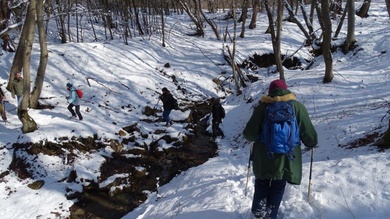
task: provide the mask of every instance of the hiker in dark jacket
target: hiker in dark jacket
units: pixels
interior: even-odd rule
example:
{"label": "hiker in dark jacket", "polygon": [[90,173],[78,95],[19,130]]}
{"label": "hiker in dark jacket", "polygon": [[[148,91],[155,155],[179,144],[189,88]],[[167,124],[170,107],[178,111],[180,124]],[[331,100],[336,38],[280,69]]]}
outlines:
{"label": "hiker in dark jacket", "polygon": [[[80,121],[81,120],[83,120],[83,117],[80,112],[80,99],[78,96],[76,89],[71,83],[67,83],[66,86],[66,88],[69,92],[69,96],[66,97],[67,100],[69,104],[67,108],[71,113],[72,114],[70,118],[71,119],[77,118],[76,117],[76,113]],[[73,109],[74,106],[76,111],[76,112]]]}
{"label": "hiker in dark jacket", "polygon": [[18,106],[20,106],[20,104],[23,94],[24,79],[22,77],[20,72],[19,72],[15,74],[15,77],[12,83],[11,90],[11,95],[14,100],[16,95]]}
{"label": "hiker in dark jacket", "polygon": [[0,86],[0,113],[2,118],[4,122],[7,122],[7,120],[5,108],[4,106],[3,101],[7,100],[6,99],[5,95],[2,89],[1,88]]}
{"label": "hiker in dark jacket", "polygon": [[212,106],[212,133],[213,137],[216,137],[220,135],[221,135],[223,139],[224,135],[224,134],[222,130],[219,126],[225,116],[225,112],[224,109],[221,104],[219,98],[215,98],[211,101],[213,101]]}
{"label": "hiker in dark jacket", "polygon": [[317,134],[310,119],[306,108],[300,102],[296,101],[296,96],[288,90],[285,82],[281,80],[275,80],[270,84],[268,96],[263,96],[260,101],[259,105],[255,109],[243,132],[244,137],[249,141],[254,142],[253,149],[253,170],[255,177],[255,191],[251,210],[255,218],[265,217],[275,219],[285,190],[286,182],[296,185],[300,185],[302,176],[302,164],[301,149],[300,145],[296,146],[293,152],[296,159],[289,159],[287,154],[274,154],[274,158],[270,158],[265,145],[259,142],[259,137],[262,132],[262,127],[265,117],[265,110],[268,104],[273,102],[294,100],[293,105],[299,129],[299,138],[306,147],[311,148],[317,146]]}
{"label": "hiker in dark jacket", "polygon": [[169,90],[165,87],[162,90],[162,94],[160,97],[160,98],[163,103],[163,108],[164,108],[162,116],[165,122],[166,122],[166,126],[171,125],[172,125],[172,121],[170,120],[170,116],[169,116],[172,110],[173,108],[174,110],[174,99],[172,95]]}

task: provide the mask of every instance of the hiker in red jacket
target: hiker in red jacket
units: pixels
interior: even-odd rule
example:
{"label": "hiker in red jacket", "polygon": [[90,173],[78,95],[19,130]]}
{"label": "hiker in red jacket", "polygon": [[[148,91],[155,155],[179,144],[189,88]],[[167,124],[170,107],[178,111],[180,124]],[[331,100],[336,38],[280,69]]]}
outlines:
{"label": "hiker in red jacket", "polygon": [[[78,96],[76,89],[71,83],[67,83],[66,86],[66,88],[69,92],[69,96],[66,97],[67,100],[69,104],[67,108],[71,113],[72,114],[70,118],[71,119],[75,119],[77,113],[79,120],[83,120],[83,117],[80,112],[80,99]],[[74,106],[76,111],[76,113],[73,109]]]}

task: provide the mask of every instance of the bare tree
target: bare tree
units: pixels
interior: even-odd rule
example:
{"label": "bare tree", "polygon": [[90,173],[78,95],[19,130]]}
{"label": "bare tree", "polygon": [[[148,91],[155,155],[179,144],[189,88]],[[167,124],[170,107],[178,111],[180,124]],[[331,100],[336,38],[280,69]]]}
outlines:
{"label": "bare tree", "polygon": [[199,16],[196,15],[199,14],[197,7],[196,6],[194,10],[195,12],[193,13],[187,3],[183,0],[179,0],[180,5],[181,5],[184,10],[189,16],[192,21],[195,25],[196,27],[196,31],[195,35],[204,37],[204,32],[202,22]]}
{"label": "bare tree", "polygon": [[346,39],[343,44],[343,52],[346,53],[350,50],[353,49],[354,44],[356,43],[355,32],[355,1],[353,0],[347,0],[348,19],[348,24],[347,35]]}
{"label": "bare tree", "polygon": [[[298,0],[299,5],[301,9],[303,18],[304,18],[306,25],[309,31],[309,35],[310,35],[312,40],[317,39],[316,33],[314,31],[313,24],[310,20],[310,18],[307,14],[306,12],[304,2],[303,4],[302,0]],[[313,1],[313,3],[316,3],[316,1]]]}
{"label": "bare tree", "polygon": [[57,30],[58,30],[61,41],[61,43],[66,43],[67,41],[67,35],[65,27],[66,12],[65,14],[64,10],[65,6],[64,5],[60,0],[56,0],[55,5],[56,6],[51,5],[52,8],[54,8],[54,10],[52,10],[57,26]]}
{"label": "bare tree", "polygon": [[[87,6],[89,21],[90,22],[94,37],[95,41],[99,40],[97,38],[97,37],[94,25],[94,21],[93,17],[91,13],[92,6],[91,5],[91,0],[87,0]],[[128,6],[125,7],[126,9],[130,7]],[[127,18],[125,14],[125,19]],[[127,27],[126,30],[128,29]],[[127,38],[126,39],[127,41]]]}
{"label": "bare tree", "polygon": [[385,0],[386,4],[387,11],[390,18],[390,0]]}
{"label": "bare tree", "polygon": [[[309,32],[308,32],[297,18],[294,13],[292,8],[287,1],[284,1],[284,4],[289,14],[290,18],[293,22],[297,24],[297,25],[305,36],[306,38],[307,44],[311,44],[311,43],[315,37],[315,36],[310,35]],[[302,8],[303,17],[304,17],[308,28],[311,30],[311,33],[314,34],[314,32],[311,24],[309,20],[307,19],[306,18],[306,14],[304,8]]]}
{"label": "bare tree", "polygon": [[[235,1],[232,1],[232,5],[231,5],[233,16],[233,32],[233,36],[231,39],[232,44],[232,48],[230,48],[228,44],[226,47],[228,55],[223,54],[226,61],[230,64],[232,69],[232,73],[236,89],[237,95],[238,95],[242,94],[241,87],[245,87],[247,86],[245,80],[245,79],[241,70],[238,66],[235,60],[236,48],[236,43],[237,23],[236,10],[235,5]],[[228,35],[228,33],[225,34]],[[227,32],[227,27],[226,30]]]}
{"label": "bare tree", "polygon": [[67,3],[67,13],[66,11],[67,15],[67,28],[68,40],[69,42],[73,41],[72,37],[71,36],[71,19],[70,12],[72,9],[72,5],[71,0],[68,0]]}
{"label": "bare tree", "polygon": [[329,12],[329,4],[328,0],[321,0],[321,10],[318,5],[317,3],[317,9],[322,30],[323,34],[322,50],[325,64],[325,75],[323,79],[324,84],[325,83],[330,83],[334,77],[333,72],[333,60],[331,50],[331,38],[332,26],[330,17]]}
{"label": "bare tree", "polygon": [[[22,55],[22,62],[24,83],[23,86],[23,97],[20,105],[18,108],[18,116],[23,125],[22,130],[23,133],[28,133],[37,130],[37,125],[35,121],[30,117],[28,113],[28,109],[30,93],[30,65],[31,53],[33,44],[35,23],[36,11],[36,0],[30,0],[25,21],[22,32],[22,36],[20,39],[18,47],[20,46],[24,49],[21,51]],[[15,54],[15,58],[17,57]]]}
{"label": "bare tree", "polygon": [[249,29],[253,29],[256,28],[257,15],[259,10],[259,0],[254,0],[253,3],[252,7],[253,9],[251,20],[250,24],[249,25]]}
{"label": "bare tree", "polygon": [[240,37],[243,38],[245,37],[245,24],[247,17],[248,8],[249,0],[244,0],[242,7],[242,13],[240,19],[242,23]]}
{"label": "bare tree", "polygon": [[371,1],[372,0],[364,0],[362,5],[359,9],[358,11],[357,9],[356,15],[360,17],[364,18],[368,17],[368,12],[370,7]]}
{"label": "bare tree", "polygon": [[213,31],[217,39],[220,40],[221,38],[221,37],[216,24],[214,23],[216,22],[213,22],[206,16],[201,8],[201,2],[202,1],[198,0],[198,4],[199,6],[200,12],[205,21],[209,24]]}
{"label": "bare tree", "polygon": [[[344,10],[344,11],[340,19],[339,24],[335,32],[334,37],[335,38],[337,38],[339,33],[340,33],[342,26],[344,22],[346,16],[347,10]],[[346,4],[346,9],[348,6],[348,1]]]}
{"label": "bare tree", "polygon": [[40,47],[40,62],[38,67],[37,74],[35,81],[35,85],[33,89],[32,89],[29,106],[32,108],[37,109],[39,104],[38,101],[41,94],[43,88],[43,84],[45,76],[46,68],[48,61],[48,53],[46,40],[46,36],[44,28],[43,19],[43,0],[37,0],[36,8],[37,18],[37,23],[39,39]]}
{"label": "bare tree", "polygon": [[265,0],[264,2],[269,22],[269,27],[274,54],[276,65],[279,73],[279,77],[281,80],[285,80],[284,74],[284,70],[281,58],[281,50],[280,52],[281,44],[281,34],[283,15],[283,5],[282,0],[277,0],[277,11],[276,28],[276,32],[275,29],[273,17],[273,16],[268,4],[268,0]]}
{"label": "bare tree", "polygon": [[163,7],[164,9],[163,1],[161,1],[161,6],[160,4],[161,8],[160,12],[161,14],[161,21],[162,37],[162,46],[165,47],[166,47],[165,40],[165,25],[164,16],[164,12]]}
{"label": "bare tree", "polygon": [[314,13],[317,3],[318,0],[311,0],[311,4],[309,18],[310,23],[313,24],[314,17]]}

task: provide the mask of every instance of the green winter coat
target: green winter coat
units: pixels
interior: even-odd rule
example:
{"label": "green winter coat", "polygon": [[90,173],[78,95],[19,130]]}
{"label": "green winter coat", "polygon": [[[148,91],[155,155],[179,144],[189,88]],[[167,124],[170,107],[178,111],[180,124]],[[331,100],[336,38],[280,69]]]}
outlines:
{"label": "green winter coat", "polygon": [[[265,109],[268,103],[282,101],[296,100],[296,96],[288,90],[275,89],[269,96],[263,96],[260,101],[260,103],[255,109],[243,132],[244,137],[249,141],[254,141],[253,152],[253,171],[256,179],[270,179],[279,180],[283,179],[292,184],[298,185],[301,183],[302,173],[302,162],[301,149],[300,145],[294,148],[295,159],[291,160],[284,154],[275,154],[273,159],[267,155],[266,146],[259,142],[259,137],[262,131],[262,126],[264,118]],[[317,134],[315,129],[310,120],[307,110],[304,105],[297,101],[294,101],[294,107],[300,132],[300,139],[305,146],[311,148],[317,146]]]}
{"label": "green winter coat", "polygon": [[15,94],[17,96],[22,96],[23,94],[23,82],[24,84],[23,78],[22,78],[18,80],[17,78],[14,78],[12,86],[11,93],[14,98]]}

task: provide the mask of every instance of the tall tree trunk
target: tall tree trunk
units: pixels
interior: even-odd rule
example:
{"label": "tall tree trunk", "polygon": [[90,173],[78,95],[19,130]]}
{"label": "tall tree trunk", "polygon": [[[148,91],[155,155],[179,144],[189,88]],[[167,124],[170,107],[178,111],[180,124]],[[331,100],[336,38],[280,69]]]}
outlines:
{"label": "tall tree trunk", "polygon": [[138,8],[135,3],[135,0],[132,1],[133,5],[133,9],[135,14],[135,20],[137,29],[139,33],[139,35],[143,36],[144,34],[144,32],[141,25],[139,17],[139,13]]}
{"label": "tall tree trunk", "polygon": [[249,2],[248,0],[244,0],[242,8],[242,13],[240,19],[242,23],[241,28],[241,30],[240,37],[243,38],[245,37],[245,23],[247,18],[248,6]]}
{"label": "tall tree trunk", "polygon": [[[25,47],[26,45],[23,40],[27,38],[27,36],[28,32],[26,28],[27,18],[23,26],[23,28],[20,37],[20,38],[16,51],[11,68],[9,77],[6,89],[9,91],[11,91],[11,87],[14,79],[15,78],[15,74],[21,72],[22,68],[23,68],[24,58],[24,53],[26,49]],[[34,16],[32,21],[29,22],[35,22],[35,18]]]}
{"label": "tall tree trunk", "polygon": [[310,35],[312,40],[318,39],[317,38],[317,37],[313,27],[313,23],[311,22],[310,21],[310,20],[306,12],[305,8],[306,8],[303,2],[301,1],[303,0],[298,0],[298,3],[301,9],[303,18],[304,18],[306,25],[309,31],[309,35]]}
{"label": "tall tree trunk", "polygon": [[30,65],[31,53],[33,44],[35,24],[36,8],[36,0],[30,0],[25,21],[22,32],[27,32],[24,34],[25,38],[20,38],[19,45],[23,44],[24,51],[23,52],[23,76],[24,80],[23,89],[23,97],[20,105],[18,108],[18,116],[23,125],[22,130],[23,133],[28,133],[37,130],[37,125],[35,121],[29,116],[28,112],[28,108],[30,93]]}
{"label": "tall tree trunk", "polygon": [[71,34],[71,11],[72,5],[71,0],[66,1],[68,2],[67,7],[67,18],[68,22],[67,25],[68,41],[71,42],[73,41]]}
{"label": "tall tree trunk", "polygon": [[64,6],[61,4],[60,0],[56,0],[56,7],[58,15],[55,14],[55,10],[53,10],[54,16],[57,23],[57,27],[61,41],[61,43],[66,43],[67,41],[67,36],[65,26],[65,13],[63,9],[63,8]]}
{"label": "tall tree trunk", "polygon": [[162,37],[162,46],[165,47],[166,47],[165,40],[165,26],[164,13],[165,13],[163,9],[164,9],[163,1],[161,1],[161,5],[159,6],[161,6],[160,10],[161,16],[161,21]]}
{"label": "tall tree trunk", "polygon": [[358,11],[356,13],[357,16],[364,18],[368,17],[368,12],[370,7],[371,1],[372,0],[364,0],[362,5]]}
{"label": "tall tree trunk", "polygon": [[78,12],[78,2],[79,1],[75,0],[75,13],[76,29],[76,41],[77,43],[81,42],[79,40],[79,27]]}
{"label": "tall tree trunk", "polygon": [[280,79],[285,81],[284,70],[284,69],[281,58],[281,38],[282,26],[284,6],[283,5],[283,0],[277,0],[277,8],[278,14],[277,12],[276,31],[276,37],[274,51],[275,55],[276,63],[279,73],[280,76],[279,77]]}
{"label": "tall tree trunk", "polygon": [[[313,41],[312,37],[309,33],[304,27],[301,23],[296,17],[293,11],[293,9],[286,0],[284,3],[284,4],[289,14],[290,18],[300,29],[304,35],[305,35],[307,44],[311,44],[312,40]],[[306,18],[305,14],[305,12],[303,9],[304,18]],[[312,25],[307,25],[308,27]],[[306,20],[308,19],[304,19]],[[307,22],[306,24],[308,24]]]}
{"label": "tall tree trunk", "polygon": [[239,80],[235,66],[235,60],[236,44],[236,40],[237,22],[236,11],[235,4],[234,0],[233,1],[232,6],[233,20],[234,24],[233,25],[233,37],[232,42],[233,46],[232,51],[230,51],[229,46],[227,46],[229,55],[231,60],[231,64],[233,79],[234,79],[237,92],[237,94],[241,94],[242,93],[240,89]]}
{"label": "tall tree trunk", "polygon": [[343,48],[343,52],[346,53],[352,49],[356,41],[355,34],[355,4],[354,0],[349,0],[347,1],[348,19],[348,25],[347,36],[342,48]]}
{"label": "tall tree trunk", "polygon": [[264,2],[267,13],[267,14],[269,21],[269,26],[274,54],[276,65],[279,73],[279,77],[281,80],[285,80],[284,73],[284,69],[282,64],[280,47],[281,45],[281,33],[283,14],[283,5],[282,0],[277,0],[277,9],[276,32],[275,29],[273,17],[273,16],[268,4],[268,0],[265,0]]}
{"label": "tall tree trunk", "polygon": [[35,85],[31,93],[30,102],[30,107],[34,109],[37,109],[39,105],[38,101],[42,91],[46,68],[48,60],[48,53],[46,41],[46,36],[44,28],[43,19],[43,0],[37,0],[36,10],[37,14],[37,23],[39,36],[40,50],[40,61],[35,82]]}
{"label": "tall tree trunk", "polygon": [[386,4],[386,6],[389,17],[390,19],[390,0],[385,0]]}
{"label": "tall tree trunk", "polygon": [[213,31],[215,35],[218,40],[221,40],[221,37],[216,24],[214,23],[208,18],[207,17],[204,13],[201,8],[201,1],[199,0],[198,1],[200,12],[202,16],[208,24],[209,24]]}
{"label": "tall tree trunk", "polygon": [[323,42],[322,44],[323,54],[325,65],[325,75],[323,79],[324,84],[325,83],[330,83],[334,77],[333,72],[333,61],[331,51],[331,38],[332,26],[330,17],[329,12],[329,4],[328,0],[321,0],[321,18],[323,26],[322,31],[323,29]]}
{"label": "tall tree trunk", "polygon": [[256,28],[257,15],[259,10],[259,0],[254,0],[253,3],[253,9],[251,21],[249,25],[249,29],[253,29]]}
{"label": "tall tree trunk", "polygon": [[[92,17],[91,12],[92,7],[91,4],[91,0],[87,0],[87,7],[89,20],[91,24],[91,27],[93,32],[94,38],[96,42],[98,41],[94,25],[93,15]],[[127,6],[126,8],[128,8]]]}
{"label": "tall tree trunk", "polygon": [[[344,22],[346,16],[347,10],[344,10],[342,15],[339,21],[339,24],[335,32],[334,37],[335,38],[337,38],[339,33],[340,33],[342,26]],[[349,7],[348,6],[348,3],[347,1],[345,8]]]}
{"label": "tall tree trunk", "polygon": [[179,3],[184,10],[188,15],[195,25],[197,29],[196,34],[194,35],[200,36],[204,36],[204,32],[201,20],[200,21],[198,16],[196,16],[196,10],[194,15],[194,12],[193,14],[187,3],[183,0],[179,0]]}
{"label": "tall tree trunk", "polygon": [[317,0],[310,0],[312,1],[311,4],[310,11],[309,20],[311,24],[313,24],[314,14],[315,9],[317,4]]}

